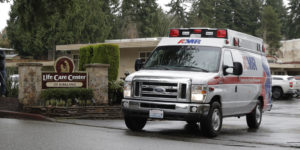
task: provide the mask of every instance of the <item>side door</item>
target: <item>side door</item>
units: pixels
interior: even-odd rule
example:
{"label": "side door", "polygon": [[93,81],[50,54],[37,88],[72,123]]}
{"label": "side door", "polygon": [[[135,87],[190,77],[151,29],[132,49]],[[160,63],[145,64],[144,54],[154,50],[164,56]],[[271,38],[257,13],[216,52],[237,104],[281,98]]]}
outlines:
{"label": "side door", "polygon": [[[238,97],[237,92],[236,76],[232,74],[233,72],[233,68],[227,68],[226,71],[229,74],[224,74],[225,71],[222,69],[223,71],[223,77],[221,85],[222,87],[223,92],[222,93],[222,107],[223,115],[226,116],[235,114],[235,110],[234,110],[237,105],[236,102]],[[224,66],[233,67],[233,59],[231,51],[229,49],[225,49],[223,53],[223,61],[222,65],[224,69]]]}

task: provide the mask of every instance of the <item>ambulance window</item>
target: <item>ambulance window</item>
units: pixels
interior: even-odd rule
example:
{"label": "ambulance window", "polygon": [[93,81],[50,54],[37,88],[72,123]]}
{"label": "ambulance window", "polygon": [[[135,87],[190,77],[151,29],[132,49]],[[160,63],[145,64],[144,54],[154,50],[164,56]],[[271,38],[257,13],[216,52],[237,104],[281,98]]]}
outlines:
{"label": "ambulance window", "polygon": [[[225,51],[224,54],[224,65],[231,67],[233,67],[233,63],[232,56],[230,51]],[[229,73],[233,73],[233,69],[232,68],[228,68],[227,71]]]}

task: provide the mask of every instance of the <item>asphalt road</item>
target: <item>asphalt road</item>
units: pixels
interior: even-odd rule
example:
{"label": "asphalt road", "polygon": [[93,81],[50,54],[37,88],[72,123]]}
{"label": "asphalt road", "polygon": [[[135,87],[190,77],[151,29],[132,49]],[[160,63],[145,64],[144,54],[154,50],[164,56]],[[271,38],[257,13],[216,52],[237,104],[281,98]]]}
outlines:
{"label": "asphalt road", "polygon": [[148,122],[143,132],[132,132],[127,130],[123,120],[60,120],[57,122],[46,122],[26,120],[8,119],[0,118],[0,150],[70,150],[123,149],[142,149],[140,150],[149,149],[163,150],[170,149],[178,150],[186,149],[220,149],[224,150],[264,149],[300,149],[300,100],[298,99],[275,101],[272,112],[265,112],[263,116],[263,121],[260,130],[248,130],[245,119],[245,117],[237,118],[224,118],[223,127],[221,134],[217,138],[209,139],[203,136],[198,126],[187,126],[185,122],[175,121],[152,121]]}

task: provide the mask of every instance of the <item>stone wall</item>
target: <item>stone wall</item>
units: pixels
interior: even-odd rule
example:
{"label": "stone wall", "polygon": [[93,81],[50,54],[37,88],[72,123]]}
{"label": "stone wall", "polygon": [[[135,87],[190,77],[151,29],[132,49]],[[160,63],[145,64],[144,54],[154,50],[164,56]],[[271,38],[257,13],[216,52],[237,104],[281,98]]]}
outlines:
{"label": "stone wall", "polygon": [[88,64],[87,66],[86,64],[86,69],[88,76],[88,88],[94,89],[93,90],[94,98],[96,102],[97,105],[108,104],[108,69],[109,65],[107,64]]}
{"label": "stone wall", "polygon": [[19,89],[18,98],[20,103],[24,105],[40,105],[38,104],[42,88],[41,85],[42,87],[41,81],[42,83],[42,74],[41,70],[42,68],[42,64],[38,63],[20,63],[18,64],[19,80]]}

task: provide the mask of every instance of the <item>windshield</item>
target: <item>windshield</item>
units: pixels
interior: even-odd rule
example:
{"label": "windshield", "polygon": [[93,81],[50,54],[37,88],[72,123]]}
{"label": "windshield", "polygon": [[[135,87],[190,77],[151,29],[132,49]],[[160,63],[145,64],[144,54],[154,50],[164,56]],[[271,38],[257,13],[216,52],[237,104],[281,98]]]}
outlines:
{"label": "windshield", "polygon": [[150,69],[173,70],[179,70],[192,71],[213,72],[217,72],[219,67],[219,62],[220,58],[221,48],[212,47],[196,46],[164,46],[160,47],[157,47],[144,66],[143,69]]}

